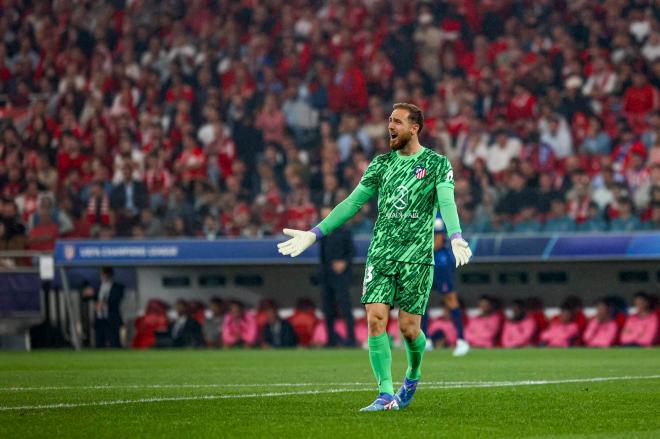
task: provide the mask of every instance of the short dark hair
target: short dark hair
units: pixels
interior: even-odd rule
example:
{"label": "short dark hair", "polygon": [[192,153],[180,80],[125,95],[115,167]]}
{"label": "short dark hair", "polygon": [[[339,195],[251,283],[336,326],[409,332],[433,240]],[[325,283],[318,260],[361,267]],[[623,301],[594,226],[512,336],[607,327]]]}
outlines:
{"label": "short dark hair", "polygon": [[420,108],[413,104],[407,103],[396,103],[393,105],[393,109],[404,109],[409,112],[408,117],[408,121],[412,124],[418,124],[419,126],[418,134],[421,133],[424,126],[424,117],[423,112]]}
{"label": "short dark hair", "polygon": [[109,277],[113,277],[114,273],[114,271],[112,267],[106,266],[104,267],[102,267],[101,272],[107,276]]}

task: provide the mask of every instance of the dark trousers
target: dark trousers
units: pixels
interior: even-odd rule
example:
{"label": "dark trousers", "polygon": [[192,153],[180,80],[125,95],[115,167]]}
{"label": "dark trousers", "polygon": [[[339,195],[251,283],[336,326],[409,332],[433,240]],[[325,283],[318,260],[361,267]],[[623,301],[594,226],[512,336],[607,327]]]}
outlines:
{"label": "dark trousers", "polygon": [[334,325],[336,318],[336,312],[338,308],[346,323],[347,333],[347,339],[343,342],[350,347],[356,345],[354,327],[354,320],[349,288],[350,286],[350,277],[346,275],[337,275],[332,273],[323,276],[323,283],[321,292],[322,306],[327,330],[329,346],[336,346],[338,342],[337,336],[334,330]]}
{"label": "dark trousers", "polygon": [[119,334],[120,324],[104,318],[96,318],[95,323],[95,333],[96,347],[99,348],[109,347],[113,348],[117,348],[121,347]]}

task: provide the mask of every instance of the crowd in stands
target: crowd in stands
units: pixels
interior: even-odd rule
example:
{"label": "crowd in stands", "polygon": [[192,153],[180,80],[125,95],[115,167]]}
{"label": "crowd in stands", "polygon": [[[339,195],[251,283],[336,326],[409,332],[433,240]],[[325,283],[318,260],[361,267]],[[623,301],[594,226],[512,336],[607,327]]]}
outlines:
{"label": "crowd in stands", "polygon": [[[513,301],[509,310],[505,310],[499,298],[488,296],[480,297],[476,314],[468,316],[464,311],[466,340],[475,348],[516,348],[532,346],[563,347],[579,346],[590,347],[635,346],[649,347],[660,344],[660,309],[657,305],[657,298],[640,291],[634,298],[634,308],[630,309],[620,297],[613,296],[600,299],[595,303],[593,315],[586,316],[580,299],[571,295],[565,299],[558,314],[550,315],[539,298]],[[174,313],[168,312],[168,305],[154,298],[147,305],[144,314],[135,321],[131,347],[136,348],[167,347],[253,348],[325,347],[329,345],[326,325],[310,299],[300,299],[290,316],[283,318],[275,302],[270,299],[262,300],[256,310],[248,309],[238,300],[224,301],[219,298],[213,298],[207,310],[203,302],[177,300]],[[449,314],[446,309],[442,315],[431,317],[425,330],[432,347],[438,348],[456,345],[456,332]],[[355,338],[359,346],[366,346],[368,334],[366,320],[358,317],[355,323]],[[344,320],[340,318],[335,321],[335,333],[341,345],[351,347]],[[392,316],[388,323],[387,331],[394,345],[401,343],[397,321]]]}
{"label": "crowd in stands", "polygon": [[[57,237],[117,237],[199,236],[213,239],[223,236],[259,237],[279,233],[283,226],[306,230],[317,223],[319,206],[336,204],[356,185],[373,155],[388,152],[387,119],[393,102],[411,101],[425,110],[426,122],[421,142],[450,158],[453,164],[458,208],[465,232],[505,232],[630,231],[660,228],[660,6],[648,0],[580,0],[568,1],[462,0],[393,2],[381,0],[265,2],[212,0],[64,1],[9,1],[4,1],[0,15],[0,196],[0,249],[51,250]],[[371,233],[376,209],[368,205],[351,223],[355,233]]]}

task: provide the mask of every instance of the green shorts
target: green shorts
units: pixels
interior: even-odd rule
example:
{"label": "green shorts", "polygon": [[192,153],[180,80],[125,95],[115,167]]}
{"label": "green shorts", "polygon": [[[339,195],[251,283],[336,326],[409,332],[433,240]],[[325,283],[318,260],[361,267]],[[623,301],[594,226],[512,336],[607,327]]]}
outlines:
{"label": "green shorts", "polygon": [[392,261],[383,261],[373,262],[368,259],[366,264],[361,301],[362,304],[375,303],[384,303],[393,306],[395,302],[399,305],[400,309],[411,314],[423,315],[427,306],[433,279],[433,266],[429,265]]}

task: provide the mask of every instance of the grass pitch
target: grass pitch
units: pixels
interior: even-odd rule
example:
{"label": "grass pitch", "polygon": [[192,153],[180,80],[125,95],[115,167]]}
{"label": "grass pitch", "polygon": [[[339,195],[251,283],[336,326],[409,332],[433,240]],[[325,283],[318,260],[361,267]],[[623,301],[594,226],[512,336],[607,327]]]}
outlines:
{"label": "grass pitch", "polygon": [[[475,350],[466,358],[453,359],[448,351],[434,351],[424,356],[423,379],[411,408],[397,412],[359,413],[357,409],[370,403],[377,394],[365,350],[236,351],[115,351],[0,353],[0,438],[54,437],[140,437],[232,437],[309,437],[320,438],[408,437],[415,438],[438,437],[577,437],[660,438],[660,349],[559,350],[531,349],[527,350]],[[395,386],[399,386],[405,370],[405,351],[393,350]]]}

